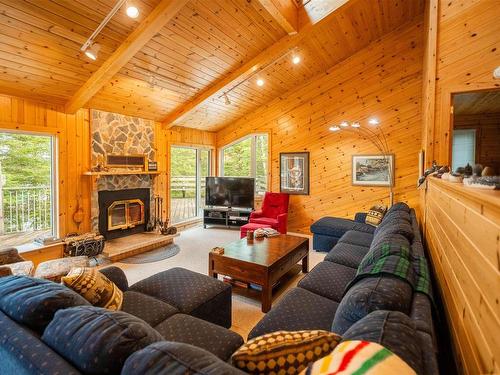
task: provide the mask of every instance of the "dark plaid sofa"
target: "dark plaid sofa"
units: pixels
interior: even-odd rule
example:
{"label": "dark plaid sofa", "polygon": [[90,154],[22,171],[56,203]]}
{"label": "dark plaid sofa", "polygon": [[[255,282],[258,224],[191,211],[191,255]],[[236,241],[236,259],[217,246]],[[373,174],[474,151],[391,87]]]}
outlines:
{"label": "dark plaid sofa", "polygon": [[249,338],[279,330],[292,330],[315,329],[329,330],[342,334],[344,339],[364,339],[381,343],[404,359],[420,374],[438,374],[436,337],[433,322],[432,301],[426,294],[415,291],[407,281],[391,274],[382,273],[356,278],[359,265],[368,254],[382,244],[391,243],[408,249],[414,257],[424,257],[424,250],[414,210],[403,203],[397,203],[389,210],[380,226],[376,228],[358,222],[339,220],[340,226],[334,229],[338,239],[323,261],[318,264],[299,283],[297,287],[290,290],[282,298],[250,332]]}

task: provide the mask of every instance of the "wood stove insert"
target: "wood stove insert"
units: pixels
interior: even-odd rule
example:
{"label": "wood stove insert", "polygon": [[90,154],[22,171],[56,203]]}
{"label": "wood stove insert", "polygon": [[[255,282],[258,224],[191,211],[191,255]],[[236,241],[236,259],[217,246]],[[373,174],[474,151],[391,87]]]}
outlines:
{"label": "wood stove insert", "polygon": [[132,234],[144,232],[150,215],[150,189],[146,188],[140,188],[136,189],[127,189],[115,191],[101,191],[98,193],[99,207],[99,231],[107,240],[127,236]]}

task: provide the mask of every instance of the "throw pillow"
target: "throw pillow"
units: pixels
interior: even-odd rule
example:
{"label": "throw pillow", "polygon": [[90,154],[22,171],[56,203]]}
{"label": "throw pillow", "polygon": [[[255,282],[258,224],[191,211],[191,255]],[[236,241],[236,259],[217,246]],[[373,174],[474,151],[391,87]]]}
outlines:
{"label": "throw pillow", "polygon": [[309,365],[310,366],[299,375],[325,375],[330,374],[347,375],[351,374],[376,375],[416,375],[415,371],[410,367],[399,357],[379,344],[366,341],[355,341],[345,341],[338,345],[331,354]]}
{"label": "throw pillow", "polygon": [[295,369],[294,374],[306,368],[308,364],[326,355],[332,351],[341,340],[340,336],[332,332],[317,330],[303,331],[279,331],[257,337],[249,341],[234,353],[231,359],[234,366],[250,374],[273,373],[288,373],[291,368]]}
{"label": "throw pillow", "polygon": [[374,226],[378,226],[381,222],[387,210],[387,206],[383,205],[376,205],[372,207],[371,207],[367,214],[365,221],[366,224],[369,224]]}
{"label": "throw pillow", "polygon": [[102,307],[111,310],[120,310],[123,299],[123,293],[116,285],[100,272],[94,268],[80,267],[71,269],[68,275],[62,278],[62,283],[73,290],[78,293],[96,307]]}

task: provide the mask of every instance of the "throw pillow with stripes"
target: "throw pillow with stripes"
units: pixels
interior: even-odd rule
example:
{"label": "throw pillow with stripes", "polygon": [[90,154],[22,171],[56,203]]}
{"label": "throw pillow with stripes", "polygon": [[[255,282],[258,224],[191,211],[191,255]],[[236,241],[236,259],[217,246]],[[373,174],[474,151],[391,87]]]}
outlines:
{"label": "throw pillow with stripes", "polygon": [[399,357],[384,347],[379,344],[365,341],[352,340],[340,343],[331,354],[309,365],[300,375],[416,375],[415,371]]}

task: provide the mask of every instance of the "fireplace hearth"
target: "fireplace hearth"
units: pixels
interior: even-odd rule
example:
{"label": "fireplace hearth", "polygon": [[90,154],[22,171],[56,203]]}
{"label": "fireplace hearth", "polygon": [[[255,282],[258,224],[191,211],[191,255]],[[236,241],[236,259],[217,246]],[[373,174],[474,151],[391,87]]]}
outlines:
{"label": "fireplace hearth", "polygon": [[99,232],[108,240],[143,232],[145,231],[150,214],[150,189],[146,188],[135,188],[137,189],[109,190],[98,191],[99,215],[98,220]]}

